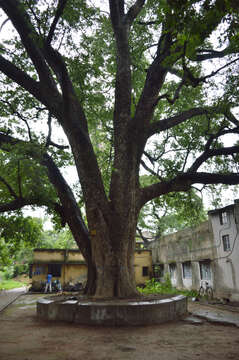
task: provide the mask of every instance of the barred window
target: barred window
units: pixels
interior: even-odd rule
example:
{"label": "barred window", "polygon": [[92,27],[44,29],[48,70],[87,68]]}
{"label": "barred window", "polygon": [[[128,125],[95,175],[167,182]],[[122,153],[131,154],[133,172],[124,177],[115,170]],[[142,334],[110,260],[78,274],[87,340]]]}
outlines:
{"label": "barred window", "polygon": [[61,264],[48,264],[48,273],[52,275],[54,277],[61,277]]}
{"label": "barred window", "polygon": [[228,213],[226,211],[222,211],[220,214],[220,224],[223,225],[228,223]]}
{"label": "barred window", "polygon": [[191,262],[185,262],[182,264],[183,272],[183,278],[187,279],[188,278],[192,278],[192,271]]}
{"label": "barred window", "polygon": [[223,235],[222,238],[223,246],[223,250],[226,251],[230,251],[231,249],[229,235]]}
{"label": "barred window", "polygon": [[199,262],[200,268],[200,274],[201,280],[211,280],[211,264],[210,260],[204,260]]}
{"label": "barred window", "polygon": [[149,268],[144,266],[143,268],[142,266],[142,275],[144,276],[148,276],[149,274]]}

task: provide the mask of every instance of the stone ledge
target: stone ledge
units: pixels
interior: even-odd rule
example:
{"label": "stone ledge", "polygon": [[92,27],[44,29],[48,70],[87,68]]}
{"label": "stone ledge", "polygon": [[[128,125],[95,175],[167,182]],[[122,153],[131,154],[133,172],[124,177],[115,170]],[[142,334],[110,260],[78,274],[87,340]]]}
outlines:
{"label": "stone ledge", "polygon": [[86,301],[67,299],[62,301],[46,298],[40,299],[37,303],[37,315],[43,319],[59,321],[66,321],[84,325],[123,326],[134,326],[158,324],[183,318],[187,315],[187,297],[180,295],[174,297],[160,300],[132,301]]}

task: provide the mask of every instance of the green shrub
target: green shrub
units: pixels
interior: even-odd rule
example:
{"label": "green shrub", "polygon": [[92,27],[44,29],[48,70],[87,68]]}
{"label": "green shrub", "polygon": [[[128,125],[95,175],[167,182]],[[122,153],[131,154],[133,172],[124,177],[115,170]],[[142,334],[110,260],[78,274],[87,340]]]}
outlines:
{"label": "green shrub", "polygon": [[159,282],[155,279],[153,278],[150,280],[146,281],[145,287],[143,288],[137,287],[138,291],[143,294],[147,295],[152,294],[164,294],[175,295],[180,294],[184,295],[188,297],[196,297],[197,295],[197,291],[193,290],[178,290],[172,286],[170,275],[171,274],[167,273],[164,278],[164,282]]}
{"label": "green shrub", "polygon": [[172,287],[171,281],[169,276],[166,275],[165,277],[165,281],[161,283],[162,282],[159,282],[153,278],[150,280],[146,281],[146,284],[144,288],[138,288],[139,292],[140,292],[143,294],[172,294],[176,293],[177,290],[176,289]]}
{"label": "green shrub", "polygon": [[4,270],[3,274],[3,278],[6,280],[12,279],[14,276],[14,265],[11,265],[7,267]]}
{"label": "green shrub", "polygon": [[29,270],[29,265],[27,264],[15,264],[14,269],[14,277],[19,276],[17,275],[28,274]]}

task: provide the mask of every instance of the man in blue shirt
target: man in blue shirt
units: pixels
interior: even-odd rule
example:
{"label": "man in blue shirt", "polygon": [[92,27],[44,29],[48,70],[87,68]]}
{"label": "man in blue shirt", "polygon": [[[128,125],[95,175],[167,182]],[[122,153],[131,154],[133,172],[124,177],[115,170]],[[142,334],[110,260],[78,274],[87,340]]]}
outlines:
{"label": "man in blue shirt", "polygon": [[49,274],[48,273],[46,281],[45,290],[44,292],[46,293],[48,290],[49,287],[49,292],[52,292],[52,276],[53,275]]}

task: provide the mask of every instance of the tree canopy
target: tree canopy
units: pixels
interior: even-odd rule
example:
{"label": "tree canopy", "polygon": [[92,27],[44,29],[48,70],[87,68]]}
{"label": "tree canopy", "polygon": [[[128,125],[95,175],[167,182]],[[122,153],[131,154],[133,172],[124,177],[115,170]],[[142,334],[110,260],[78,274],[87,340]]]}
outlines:
{"label": "tree canopy", "polygon": [[35,218],[28,217],[24,217],[20,214],[8,216],[1,215],[0,218],[0,270],[2,270],[4,266],[8,266],[13,264],[19,256],[19,253],[27,252],[37,245],[42,235],[43,228],[42,227],[42,222]]}
{"label": "tree canopy", "polygon": [[[161,0],[111,0],[102,2],[73,0],[0,0],[2,15],[0,54],[0,134],[1,162],[0,187],[1,195],[0,212],[17,210],[27,205],[43,206],[60,218],[62,226],[67,223],[88,264],[88,292],[100,296],[129,296],[136,293],[133,277],[133,253],[136,227],[140,211],[148,202],[166,195],[190,191],[195,185],[203,187],[213,184],[235,185],[239,183],[238,162],[239,146],[238,142],[239,122],[237,116],[238,92],[238,6],[234,0]],[[62,177],[65,165],[75,166],[79,183],[72,185],[70,179]],[[148,181],[142,181],[141,174],[148,174]],[[11,36],[6,36],[6,28]]]}

